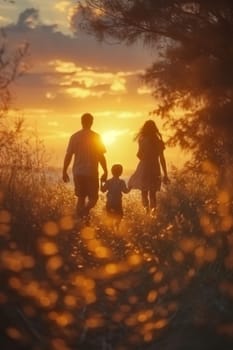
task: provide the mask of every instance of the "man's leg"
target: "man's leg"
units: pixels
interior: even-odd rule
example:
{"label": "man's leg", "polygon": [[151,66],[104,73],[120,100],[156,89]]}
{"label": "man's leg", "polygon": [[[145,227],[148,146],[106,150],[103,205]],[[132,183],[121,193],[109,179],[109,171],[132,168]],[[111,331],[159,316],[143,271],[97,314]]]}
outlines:
{"label": "man's leg", "polygon": [[79,218],[81,218],[85,215],[85,211],[86,193],[86,183],[85,178],[84,176],[76,175],[74,177],[75,195],[77,196],[76,213]]}
{"label": "man's leg", "polygon": [[88,197],[87,203],[86,203],[84,211],[84,215],[87,216],[88,216],[90,211],[96,204],[98,200],[98,196],[94,197]]}
{"label": "man's leg", "polygon": [[82,218],[85,214],[85,197],[79,196],[78,195],[76,209],[76,213],[79,218]]}
{"label": "man's leg", "polygon": [[88,193],[87,197],[87,201],[85,204],[85,216],[88,216],[90,211],[96,204],[98,200],[99,182],[99,181],[98,177],[89,177],[87,180],[87,193]]}

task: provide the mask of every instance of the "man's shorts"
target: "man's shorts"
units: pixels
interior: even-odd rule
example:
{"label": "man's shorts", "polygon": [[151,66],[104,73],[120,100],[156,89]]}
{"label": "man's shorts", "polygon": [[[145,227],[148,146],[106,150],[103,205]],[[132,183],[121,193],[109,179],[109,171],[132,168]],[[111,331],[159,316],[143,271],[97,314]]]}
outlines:
{"label": "man's shorts", "polygon": [[75,175],[74,178],[75,194],[77,197],[81,197],[98,198],[99,185],[99,181],[98,177],[89,176],[79,175]]}

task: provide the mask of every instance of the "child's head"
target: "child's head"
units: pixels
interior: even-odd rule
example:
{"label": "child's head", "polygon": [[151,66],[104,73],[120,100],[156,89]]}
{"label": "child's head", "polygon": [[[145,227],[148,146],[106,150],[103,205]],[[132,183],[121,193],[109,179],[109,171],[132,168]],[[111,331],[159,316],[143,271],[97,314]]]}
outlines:
{"label": "child's head", "polygon": [[114,164],[111,169],[112,175],[116,177],[120,177],[123,171],[123,168],[121,164]]}

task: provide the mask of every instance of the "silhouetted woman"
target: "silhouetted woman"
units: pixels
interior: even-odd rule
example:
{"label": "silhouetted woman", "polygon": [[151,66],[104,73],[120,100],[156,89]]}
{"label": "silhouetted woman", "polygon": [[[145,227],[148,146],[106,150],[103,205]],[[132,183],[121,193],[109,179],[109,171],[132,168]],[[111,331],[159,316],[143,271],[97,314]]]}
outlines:
{"label": "silhouetted woman", "polygon": [[161,168],[162,168],[164,176],[163,182],[168,183],[169,181],[167,174],[167,170],[166,163],[164,155],[164,151],[165,147],[160,133],[154,121],[152,120],[147,120],[139,131],[135,138],[136,141],[138,141],[138,149],[137,156],[140,160],[136,170],[134,174],[130,178],[128,184],[129,188],[141,190],[142,203],[147,213],[155,214],[156,204],[156,192],[160,190],[161,186]]}

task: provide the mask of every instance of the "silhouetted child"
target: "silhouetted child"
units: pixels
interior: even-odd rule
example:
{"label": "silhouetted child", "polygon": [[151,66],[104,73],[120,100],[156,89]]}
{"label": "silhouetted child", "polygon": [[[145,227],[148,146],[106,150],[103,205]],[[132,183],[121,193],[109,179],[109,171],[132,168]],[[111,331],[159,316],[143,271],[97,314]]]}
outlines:
{"label": "silhouetted child", "polygon": [[123,168],[121,164],[114,164],[111,169],[111,170],[113,177],[105,182],[101,180],[101,191],[103,192],[107,192],[106,210],[108,217],[110,220],[112,225],[118,228],[120,223],[123,216],[122,197],[122,193],[127,193],[131,190],[128,189],[124,180],[120,179],[121,174],[122,176]]}

